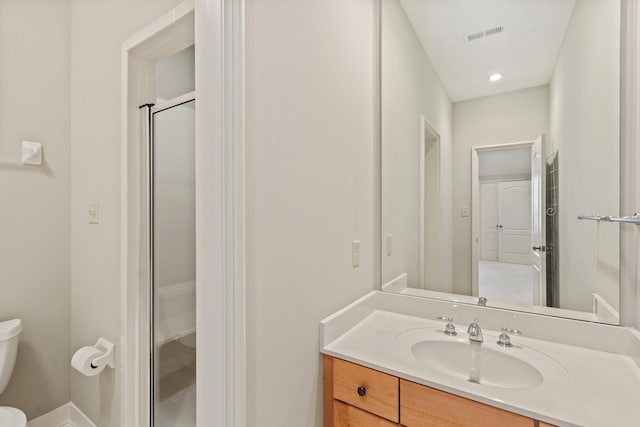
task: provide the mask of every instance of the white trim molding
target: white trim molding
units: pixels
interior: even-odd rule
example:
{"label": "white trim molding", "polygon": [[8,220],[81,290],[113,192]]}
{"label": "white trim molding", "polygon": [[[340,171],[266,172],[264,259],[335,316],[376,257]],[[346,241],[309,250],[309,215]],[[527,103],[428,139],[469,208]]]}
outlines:
{"label": "white trim molding", "polygon": [[149,131],[143,125],[139,105],[155,103],[155,63],[195,43],[195,13],[194,0],[186,0],[126,40],[122,45],[121,78],[122,82],[121,97],[121,287],[121,345],[119,368],[121,377],[121,427],[137,427],[149,425],[150,383],[149,373],[150,333],[148,286],[148,268],[142,267],[148,264],[147,232],[148,222],[147,218],[148,208],[145,202],[147,195],[146,184],[148,179],[146,165],[147,152],[144,134]]}
{"label": "white trim molding", "polygon": [[27,423],[27,427],[65,427],[70,424],[74,427],[97,427],[76,405],[70,402],[36,418],[31,420]]}
{"label": "white trim molding", "polygon": [[196,244],[197,320],[197,360],[207,362],[198,364],[197,398],[197,426],[212,426],[241,427],[245,425],[246,352],[245,323],[245,180],[244,112],[244,0],[196,0],[196,118],[196,216],[197,238]]}
{"label": "white trim molding", "polygon": [[[440,147],[441,141],[441,137],[439,133],[431,124],[424,115],[420,115],[420,128],[419,133],[420,137],[419,146],[419,168],[420,190],[419,199],[419,287],[423,289],[427,289],[426,270],[427,245],[430,243],[426,241],[426,228],[427,214],[425,209],[426,203],[426,175],[428,172],[426,162],[426,154],[427,134],[435,135],[436,153],[436,162],[437,190],[436,199],[438,202],[438,212],[442,204],[441,195],[441,178],[440,174],[441,168],[441,151]],[[431,221],[440,221],[440,215],[436,218],[431,218]],[[439,236],[435,240],[439,243]],[[432,275],[435,272],[431,271]]]}
{"label": "white trim molding", "polygon": [[[640,149],[638,145],[638,125],[640,121],[640,110],[637,103],[640,98],[640,56],[638,52],[640,36],[640,10],[637,0],[623,0],[621,4],[621,37],[620,120],[620,214],[629,216],[640,210]],[[629,224],[620,224],[620,325],[640,328],[640,269],[639,254],[640,228]]]}

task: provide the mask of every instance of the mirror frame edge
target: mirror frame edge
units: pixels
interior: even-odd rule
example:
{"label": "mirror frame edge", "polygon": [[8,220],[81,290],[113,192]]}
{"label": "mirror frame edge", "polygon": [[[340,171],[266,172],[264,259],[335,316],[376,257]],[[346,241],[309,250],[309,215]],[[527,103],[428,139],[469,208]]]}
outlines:
{"label": "mirror frame edge", "polygon": [[[620,211],[623,215],[627,212],[636,212],[640,207],[640,175],[637,170],[636,164],[640,161],[640,151],[638,147],[638,137],[637,124],[639,120],[638,113],[638,100],[640,96],[640,88],[638,84],[640,68],[639,41],[638,27],[639,17],[638,0],[621,0],[620,60]],[[638,291],[637,248],[633,241],[635,232],[632,225],[620,224],[620,270],[619,274],[620,286],[620,326],[640,326],[640,304]]]}

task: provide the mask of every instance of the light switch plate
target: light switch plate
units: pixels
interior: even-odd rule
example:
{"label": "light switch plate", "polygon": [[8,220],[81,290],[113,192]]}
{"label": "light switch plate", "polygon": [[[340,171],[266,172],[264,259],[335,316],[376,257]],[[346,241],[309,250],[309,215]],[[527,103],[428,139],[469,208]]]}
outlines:
{"label": "light switch plate", "polygon": [[99,222],[99,206],[98,202],[89,202],[88,205],[88,223],[91,224],[98,224]]}
{"label": "light switch plate", "polygon": [[352,267],[355,268],[359,267],[360,263],[360,242],[361,241],[357,240],[352,242]]}

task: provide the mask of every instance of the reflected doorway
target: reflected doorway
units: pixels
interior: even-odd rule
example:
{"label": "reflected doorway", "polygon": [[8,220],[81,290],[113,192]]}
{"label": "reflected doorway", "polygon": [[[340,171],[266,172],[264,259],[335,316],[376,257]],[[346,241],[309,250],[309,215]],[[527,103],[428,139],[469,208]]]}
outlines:
{"label": "reflected doorway", "polygon": [[544,227],[534,223],[542,215],[533,211],[542,208],[536,195],[539,190],[540,170],[534,164],[534,152],[535,140],[518,143],[476,147],[472,149],[472,248],[473,296],[482,296],[495,301],[501,301],[527,305],[539,304],[544,278],[539,272],[540,268],[534,260],[532,249],[539,240],[545,237],[538,234]]}
{"label": "reflected doorway", "polygon": [[424,289],[438,290],[442,288],[440,268],[441,264],[439,255],[440,251],[439,242],[440,242],[439,227],[441,214],[440,209],[440,189],[441,183],[440,160],[440,135],[428,122],[422,115],[419,123],[421,123],[420,132],[421,141],[420,148],[420,249],[419,253],[420,275],[419,280],[420,286]]}

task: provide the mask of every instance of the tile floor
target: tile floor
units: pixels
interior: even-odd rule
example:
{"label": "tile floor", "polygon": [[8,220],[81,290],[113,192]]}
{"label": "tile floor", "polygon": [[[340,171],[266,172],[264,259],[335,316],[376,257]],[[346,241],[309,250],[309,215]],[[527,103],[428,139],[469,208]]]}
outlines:
{"label": "tile floor", "polygon": [[479,295],[486,297],[489,300],[496,300],[521,304],[533,304],[533,293],[534,289],[533,284],[533,269],[531,265],[514,264],[491,261],[479,261]]}
{"label": "tile floor", "polygon": [[156,410],[156,427],[196,427],[196,392],[195,375],[196,363],[188,366],[163,377],[160,380],[160,401]]}

